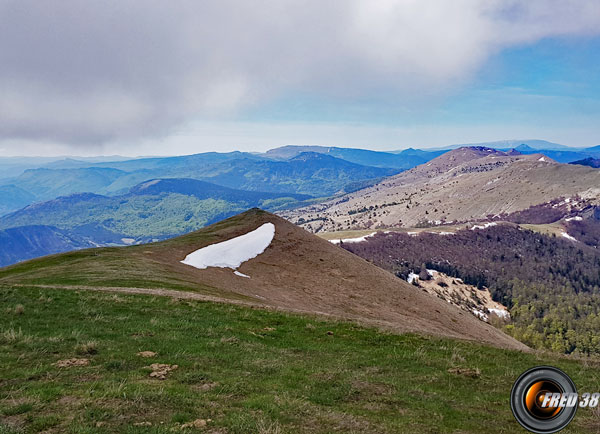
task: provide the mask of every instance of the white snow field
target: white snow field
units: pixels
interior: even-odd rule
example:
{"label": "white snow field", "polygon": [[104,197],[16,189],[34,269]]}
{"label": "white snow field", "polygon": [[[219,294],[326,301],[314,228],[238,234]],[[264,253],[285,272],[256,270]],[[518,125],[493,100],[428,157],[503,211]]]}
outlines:
{"label": "white snow field", "polygon": [[563,237],[572,241],[578,241],[577,239],[565,232],[563,232],[561,233],[562,237]]}
{"label": "white snow field", "polygon": [[498,224],[495,222],[489,222],[491,223],[486,223],[483,225],[474,225],[471,229],[471,230],[484,229],[485,229],[489,227],[495,226]]}
{"label": "white snow field", "polygon": [[243,263],[263,253],[272,241],[275,233],[275,226],[271,223],[265,223],[258,228],[248,233],[225,241],[207,246],[188,254],[185,259],[181,262],[199,269],[204,269],[211,267],[229,268],[233,269],[235,274],[241,277],[250,278],[236,270]]}
{"label": "white snow field", "polygon": [[366,241],[367,238],[371,237],[376,234],[377,234],[377,232],[373,232],[369,234],[359,237],[354,238],[338,239],[333,239],[329,241],[334,244],[339,244],[340,242],[347,243],[355,243],[362,242]]}

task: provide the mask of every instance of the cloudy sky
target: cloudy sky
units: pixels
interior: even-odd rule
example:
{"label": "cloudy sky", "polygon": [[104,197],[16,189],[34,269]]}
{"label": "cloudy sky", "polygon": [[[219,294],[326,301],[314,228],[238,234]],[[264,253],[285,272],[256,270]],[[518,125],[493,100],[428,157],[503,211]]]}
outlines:
{"label": "cloudy sky", "polygon": [[317,144],[388,149],[424,147],[502,139],[540,138],[574,146],[600,145],[600,0],[245,0],[167,1],[137,0],[75,1],[0,0],[0,155],[166,155],[211,151],[247,150],[258,151],[285,144]]}

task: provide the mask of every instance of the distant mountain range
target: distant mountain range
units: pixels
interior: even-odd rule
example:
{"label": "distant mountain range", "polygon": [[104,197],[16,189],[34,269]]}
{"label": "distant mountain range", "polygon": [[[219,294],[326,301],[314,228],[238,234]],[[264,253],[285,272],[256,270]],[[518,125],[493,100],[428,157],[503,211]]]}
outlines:
{"label": "distant mountain range", "polygon": [[304,152],[311,152],[325,154],[354,163],[363,165],[376,167],[401,169],[406,170],[428,161],[444,153],[446,151],[423,151],[412,149],[403,150],[396,153],[384,152],[361,149],[317,146],[285,146],[267,151],[263,156],[275,159],[286,159],[293,158]]}
{"label": "distant mountain range", "polygon": [[[162,239],[191,231],[254,206],[285,213],[313,231],[326,219],[334,219],[320,229],[327,230],[378,225],[411,225],[462,218],[481,217],[488,190],[503,191],[494,201],[509,200],[509,196],[529,182],[535,191],[526,191],[507,208],[512,211],[563,190],[568,194],[590,184],[590,173],[573,180],[566,189],[545,188],[541,179],[528,179],[529,174],[562,182],[568,169],[554,167],[553,159],[594,166],[594,155],[600,156],[600,147],[573,150],[544,140],[492,142],[494,146],[509,151],[508,145],[517,149],[506,152],[486,147],[471,147],[466,154],[462,151],[408,149],[397,152],[382,152],[360,149],[314,146],[284,146],[261,154],[240,152],[220,153],[212,152],[185,156],[126,159],[122,157],[103,157],[80,159],[32,158],[0,158],[0,165],[16,176],[0,179],[0,229],[25,228],[10,234],[13,245],[20,238],[24,246],[30,246],[30,239],[48,237],[47,250],[41,247],[17,249],[32,251],[36,255],[92,245],[110,245],[133,244]],[[514,168],[539,167],[533,172],[496,171],[490,164],[504,166],[507,159],[520,161]],[[318,202],[338,204],[331,208],[333,216],[313,212],[323,207]],[[498,158],[496,162],[468,162],[467,154],[475,160],[479,158]],[[451,179],[443,173],[453,170],[467,171]],[[482,199],[469,196],[466,190],[482,191]],[[12,261],[32,256],[15,253]],[[310,206],[299,211],[288,210],[305,205]],[[398,184],[399,191],[388,189],[393,184]],[[442,190],[434,191],[436,182]]]}
{"label": "distant mountain range", "polygon": [[16,210],[26,202],[43,201],[70,194],[87,192],[106,195],[124,194],[132,187],[149,179],[164,178],[188,178],[202,180],[226,187],[243,190],[310,195],[316,197],[324,197],[359,188],[401,171],[401,169],[361,165],[325,154],[312,152],[303,152],[285,160],[276,160],[246,153],[235,152],[226,154],[210,153],[179,157],[151,158],[90,164],[71,161],[53,162],[49,167],[29,169],[16,177],[5,179],[3,185],[25,192],[13,200],[0,199],[0,211],[5,213]]}
{"label": "distant mountain range", "polygon": [[[50,201],[34,204],[0,218],[0,229],[5,229],[5,237],[11,236],[11,243],[0,243],[0,257],[14,262],[41,255],[91,246],[136,244],[163,239],[192,231],[250,208],[257,207],[276,210],[310,198],[306,195],[263,192],[252,192],[232,189],[192,179],[158,179],[145,182],[132,188],[128,194],[110,197],[88,193],[81,193],[57,198]],[[32,240],[36,240],[35,248],[31,248]],[[0,265],[11,263],[0,260]]]}
{"label": "distant mountain range", "polygon": [[389,178],[378,184],[331,200],[281,213],[286,217],[313,232],[384,227],[398,227],[433,226],[451,222],[494,218],[525,210],[535,205],[546,203],[561,197],[571,198],[578,196],[597,201],[600,196],[600,171],[587,167],[557,163],[542,153],[525,155],[517,151],[505,152],[485,147],[463,147],[446,153],[427,163]]}

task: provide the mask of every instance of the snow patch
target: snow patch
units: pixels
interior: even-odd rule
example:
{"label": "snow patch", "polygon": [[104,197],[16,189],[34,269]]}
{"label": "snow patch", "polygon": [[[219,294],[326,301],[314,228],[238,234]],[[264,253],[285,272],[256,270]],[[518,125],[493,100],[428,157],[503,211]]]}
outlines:
{"label": "snow patch", "polygon": [[574,220],[575,221],[581,221],[584,219],[580,216],[576,216],[574,217],[570,217],[565,219],[565,221],[569,222]]}
{"label": "snow patch", "polygon": [[146,182],[141,185],[140,185],[139,189],[142,190],[147,188],[160,182],[160,179],[157,179],[153,180]]}
{"label": "snow patch", "polygon": [[539,161],[544,162],[547,160],[543,157],[540,157],[538,160]]}
{"label": "snow patch", "polygon": [[133,238],[121,238],[121,240],[124,244],[129,245],[133,244],[135,241],[135,239]]}
{"label": "snow patch", "polygon": [[417,279],[419,278],[418,274],[414,273],[409,273],[407,280],[408,283],[411,284]]}
{"label": "snow patch", "polygon": [[181,263],[192,266],[199,269],[205,269],[209,267],[230,268],[235,270],[243,263],[257,256],[265,251],[272,241],[275,233],[275,226],[271,223],[265,223],[258,228],[245,234],[225,241],[207,246],[188,254]]}
{"label": "snow patch", "polygon": [[572,241],[577,241],[577,239],[565,232],[563,232],[562,231],[561,236]]}
{"label": "snow patch", "polygon": [[491,314],[492,313],[496,314],[497,316],[501,318],[508,319],[510,318],[510,313],[506,310],[494,308],[488,308]]}
{"label": "snow patch", "polygon": [[246,278],[250,278],[251,277],[247,275],[240,272],[236,270],[234,272],[235,275]]}
{"label": "snow patch", "polygon": [[335,244],[339,244],[340,242],[347,243],[354,243],[363,242],[367,240],[365,239],[371,237],[377,233],[378,232],[374,232],[360,237],[343,239],[338,239],[330,240],[331,243]]}
{"label": "snow patch", "polygon": [[[411,285],[414,281],[419,279],[419,274],[410,272],[407,278],[407,282]],[[427,272],[430,277],[433,277],[439,271],[432,269],[426,269]]]}
{"label": "snow patch", "polygon": [[495,226],[498,224],[495,222],[491,222],[483,225],[475,225],[470,229],[472,230],[481,229],[485,229],[489,227]]}

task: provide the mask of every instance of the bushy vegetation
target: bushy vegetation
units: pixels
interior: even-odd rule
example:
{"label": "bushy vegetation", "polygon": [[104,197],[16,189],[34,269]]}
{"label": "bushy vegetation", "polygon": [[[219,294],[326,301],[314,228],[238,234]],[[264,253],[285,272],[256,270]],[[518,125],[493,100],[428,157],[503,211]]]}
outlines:
{"label": "bushy vegetation", "polygon": [[568,234],[589,246],[597,248],[600,247],[600,207],[595,207],[593,213],[593,215],[588,218],[581,220],[571,220],[566,225]]}
{"label": "bushy vegetation", "polygon": [[506,329],[512,335],[534,348],[545,348],[567,353],[600,354],[600,252],[593,248],[558,237],[544,235],[509,225],[499,225],[482,230],[462,230],[453,235],[442,235],[423,233],[418,236],[396,233],[375,236],[362,243],[344,244],[344,248],[404,278],[411,272],[419,272],[422,264],[481,288],[488,287],[494,299],[509,307],[513,321]]}

